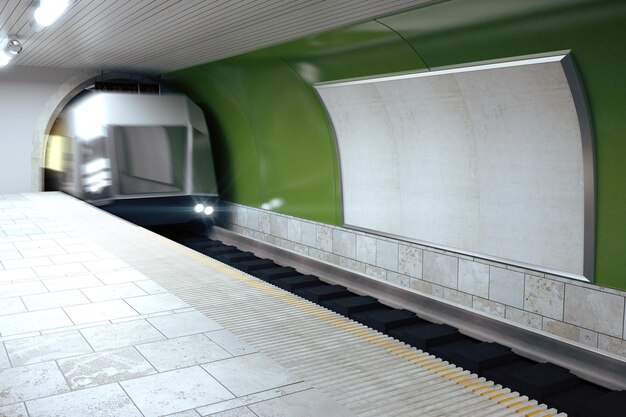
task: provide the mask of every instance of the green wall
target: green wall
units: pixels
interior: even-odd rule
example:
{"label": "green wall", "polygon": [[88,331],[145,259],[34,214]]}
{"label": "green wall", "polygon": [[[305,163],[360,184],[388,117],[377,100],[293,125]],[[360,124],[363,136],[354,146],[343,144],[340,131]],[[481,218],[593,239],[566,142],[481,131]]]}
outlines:
{"label": "green wall", "polygon": [[341,224],[340,187],[332,128],[311,85],[315,82],[445,66],[570,49],[586,92],[594,131],[596,171],[596,281],[604,285],[626,289],[626,66],[626,0],[451,0],[437,2],[406,12],[169,74],[163,77],[184,91],[206,111],[213,137],[220,190],[224,199],[255,207],[270,202],[278,202],[273,211],[332,224]]}

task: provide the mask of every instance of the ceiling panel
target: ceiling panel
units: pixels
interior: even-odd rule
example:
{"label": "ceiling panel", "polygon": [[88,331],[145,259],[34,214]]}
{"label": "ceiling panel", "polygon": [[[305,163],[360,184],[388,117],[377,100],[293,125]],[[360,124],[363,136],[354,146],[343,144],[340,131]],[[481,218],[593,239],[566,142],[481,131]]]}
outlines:
{"label": "ceiling panel", "polygon": [[64,16],[52,26],[40,32],[35,31],[31,23],[34,9],[32,0],[5,0],[0,3],[0,45],[5,46],[9,35],[16,35],[23,45],[23,52],[9,65],[87,69],[118,70],[135,70],[158,73],[170,71],[224,58],[267,46],[378,17],[421,5],[432,0],[195,0],[75,0]]}

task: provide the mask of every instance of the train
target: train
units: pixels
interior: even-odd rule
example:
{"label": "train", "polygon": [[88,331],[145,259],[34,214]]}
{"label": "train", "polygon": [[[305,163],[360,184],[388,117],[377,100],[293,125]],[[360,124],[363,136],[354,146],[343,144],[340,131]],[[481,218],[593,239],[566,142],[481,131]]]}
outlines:
{"label": "train", "polygon": [[140,94],[86,90],[68,104],[55,122],[47,139],[44,161],[44,182],[46,191],[61,191],[143,226],[170,225],[209,221],[213,218],[218,200],[217,184],[208,127],[202,110],[186,96],[179,94]]}

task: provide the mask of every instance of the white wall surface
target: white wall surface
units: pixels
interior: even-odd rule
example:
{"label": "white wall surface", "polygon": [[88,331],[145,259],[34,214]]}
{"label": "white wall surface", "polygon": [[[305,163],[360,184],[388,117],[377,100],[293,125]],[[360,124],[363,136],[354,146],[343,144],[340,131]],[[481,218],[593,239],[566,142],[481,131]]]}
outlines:
{"label": "white wall surface", "polygon": [[63,84],[78,72],[77,71],[60,69],[9,66],[0,69],[0,193],[11,193],[31,191],[32,177],[32,170],[31,166],[33,142],[38,119],[45,108],[49,100],[59,88]]}

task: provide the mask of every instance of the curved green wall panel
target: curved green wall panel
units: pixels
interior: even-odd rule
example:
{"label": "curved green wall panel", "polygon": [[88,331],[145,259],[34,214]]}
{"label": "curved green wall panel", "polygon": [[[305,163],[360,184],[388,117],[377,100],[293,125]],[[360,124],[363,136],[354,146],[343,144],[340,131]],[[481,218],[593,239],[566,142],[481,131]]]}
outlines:
{"label": "curved green wall panel", "polygon": [[587,94],[594,132],[596,162],[596,281],[601,284],[626,289],[626,112],[626,52],[626,0],[450,0],[431,3],[410,11],[286,43],[236,57],[168,74],[164,78],[176,84],[205,110],[210,125],[221,195],[226,200],[256,207],[269,202],[283,201],[271,209],[285,214],[332,224],[341,224],[340,186],[332,128],[312,86],[316,82],[360,77],[567,50],[571,51]]}
{"label": "curved green wall panel", "polygon": [[252,132],[245,114],[238,105],[238,101],[218,82],[200,67],[176,72],[164,78],[179,90],[184,92],[204,110],[209,130],[219,192],[222,198],[231,201],[236,201],[243,205],[257,206],[259,199],[259,190],[258,181],[250,181],[249,178],[257,178],[258,174],[256,148]]}

